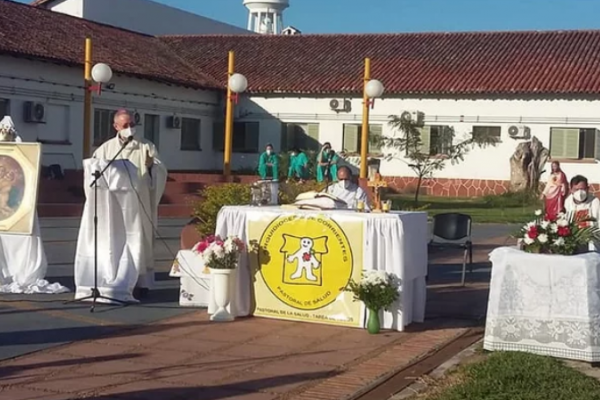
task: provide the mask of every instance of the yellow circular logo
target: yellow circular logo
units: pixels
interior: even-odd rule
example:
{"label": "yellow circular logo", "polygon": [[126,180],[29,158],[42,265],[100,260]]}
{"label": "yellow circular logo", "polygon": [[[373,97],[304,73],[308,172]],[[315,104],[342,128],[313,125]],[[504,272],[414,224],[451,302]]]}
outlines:
{"label": "yellow circular logo", "polygon": [[324,216],[299,217],[290,215],[278,217],[268,225],[260,240],[259,265],[261,275],[270,291],[282,302],[296,309],[305,310],[316,310],[331,304],[345,288],[351,278],[353,269],[353,257],[347,236],[336,222]]}

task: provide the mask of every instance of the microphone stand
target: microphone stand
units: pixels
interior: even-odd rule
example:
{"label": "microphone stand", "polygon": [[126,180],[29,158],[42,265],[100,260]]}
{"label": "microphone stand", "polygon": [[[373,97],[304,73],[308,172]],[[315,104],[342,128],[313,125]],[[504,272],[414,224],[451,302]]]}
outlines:
{"label": "microphone stand", "polygon": [[120,155],[127,145],[134,139],[130,135],[122,144],[120,149],[115,155],[101,171],[97,170],[91,175],[95,178],[89,186],[94,188],[94,214],[93,218],[94,234],[94,285],[91,290],[91,294],[82,298],[74,300],[70,302],[82,302],[91,299],[92,301],[90,312],[94,312],[97,299],[102,299],[123,305],[127,305],[127,302],[102,295],[98,288],[98,195],[98,182],[105,172],[114,162]]}

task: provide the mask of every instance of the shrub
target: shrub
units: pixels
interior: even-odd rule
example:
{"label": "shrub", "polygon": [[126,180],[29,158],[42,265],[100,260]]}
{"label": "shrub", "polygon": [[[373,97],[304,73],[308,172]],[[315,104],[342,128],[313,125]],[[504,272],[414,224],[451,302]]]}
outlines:
{"label": "shrub", "polygon": [[202,237],[214,234],[216,227],[217,215],[222,207],[228,205],[243,205],[251,203],[251,194],[250,185],[237,183],[229,183],[225,184],[220,184],[207,187],[200,192],[201,199],[194,206],[192,215],[202,221],[196,225],[197,230]]}
{"label": "shrub", "polygon": [[281,182],[279,188],[279,204],[289,204],[293,203],[298,195],[305,192],[312,191],[322,191],[326,186],[326,182],[320,183],[313,181],[307,181],[303,183],[291,182]]}
{"label": "shrub", "polygon": [[536,193],[529,191],[509,192],[511,191],[498,195],[487,195],[483,197],[483,202],[488,206],[494,208],[509,208],[538,205],[540,201]]}

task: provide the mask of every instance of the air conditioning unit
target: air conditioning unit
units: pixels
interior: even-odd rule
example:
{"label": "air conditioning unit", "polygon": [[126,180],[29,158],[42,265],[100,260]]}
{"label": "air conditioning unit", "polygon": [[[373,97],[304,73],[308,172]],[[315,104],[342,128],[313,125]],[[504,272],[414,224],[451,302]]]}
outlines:
{"label": "air conditioning unit", "polygon": [[167,121],[168,128],[173,129],[181,129],[181,117],[177,116],[171,116],[173,117],[169,117]]}
{"label": "air conditioning unit", "polygon": [[141,126],[142,124],[142,117],[140,113],[136,112],[134,112],[133,116],[134,124],[137,126]]}
{"label": "air conditioning unit", "polygon": [[46,121],[45,108],[45,104],[29,101],[24,103],[24,121],[27,123],[45,123]]}
{"label": "air conditioning unit", "polygon": [[351,110],[351,101],[346,99],[332,99],[329,104],[331,110],[338,112],[350,112]]}
{"label": "air conditioning unit", "polygon": [[516,139],[529,139],[531,135],[530,132],[530,128],[526,126],[520,126],[514,125],[516,126],[510,126],[508,130],[508,133],[511,138]]}
{"label": "air conditioning unit", "polygon": [[425,113],[418,111],[405,111],[401,113],[401,118],[404,122],[411,123],[416,126],[420,127],[424,126]]}

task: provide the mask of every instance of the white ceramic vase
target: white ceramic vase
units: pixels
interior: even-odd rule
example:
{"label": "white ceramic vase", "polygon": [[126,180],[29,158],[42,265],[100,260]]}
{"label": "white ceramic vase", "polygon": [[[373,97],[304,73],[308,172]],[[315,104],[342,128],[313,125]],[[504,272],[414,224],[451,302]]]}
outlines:
{"label": "white ceramic vase", "polygon": [[228,269],[209,269],[212,276],[212,280],[214,301],[217,308],[215,312],[210,317],[210,321],[221,322],[226,322],[233,321],[234,317],[228,312],[227,307],[230,302],[230,276],[236,270]]}

